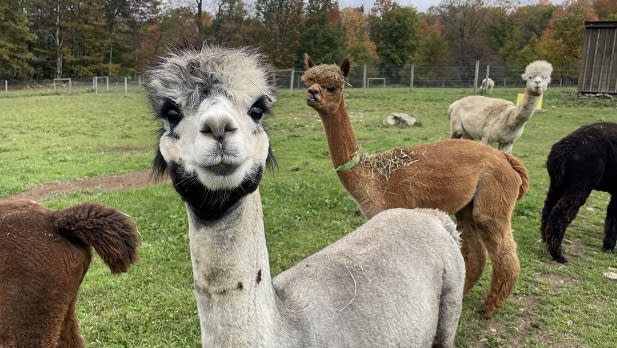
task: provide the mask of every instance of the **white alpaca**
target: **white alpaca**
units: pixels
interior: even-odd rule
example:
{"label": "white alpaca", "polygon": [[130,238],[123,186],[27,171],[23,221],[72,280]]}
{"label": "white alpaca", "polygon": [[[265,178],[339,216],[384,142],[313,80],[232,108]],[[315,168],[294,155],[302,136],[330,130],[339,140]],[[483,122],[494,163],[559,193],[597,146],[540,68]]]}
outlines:
{"label": "white alpaca", "polygon": [[468,96],[453,102],[449,107],[448,113],[450,121],[451,138],[480,139],[484,144],[497,143],[500,151],[511,152],[513,144],[522,134],[525,125],[534,114],[537,102],[542,94],[547,89],[551,79],[552,65],[545,61],[534,61],[527,66],[521,78],[527,81],[523,99],[518,106],[508,100],[478,96]]}
{"label": "white alpaca", "polygon": [[426,347],[432,345],[454,347],[454,338],[461,309],[464,280],[464,261],[459,250],[458,235],[450,218],[442,212],[425,209],[412,210],[396,209],[381,213],[353,232],[272,279],[265,240],[261,201],[258,187],[269,155],[269,140],[261,121],[270,109],[272,86],[268,84],[269,71],[260,62],[260,57],[249,51],[204,46],[201,50],[190,50],[170,55],[149,72],[146,87],[154,111],[163,124],[154,170],[170,175],[175,189],[184,201],[188,215],[190,248],[203,347]]}
{"label": "white alpaca", "polygon": [[491,94],[493,90],[495,84],[493,80],[491,78],[487,77],[482,80],[481,85],[479,89],[480,94]]}

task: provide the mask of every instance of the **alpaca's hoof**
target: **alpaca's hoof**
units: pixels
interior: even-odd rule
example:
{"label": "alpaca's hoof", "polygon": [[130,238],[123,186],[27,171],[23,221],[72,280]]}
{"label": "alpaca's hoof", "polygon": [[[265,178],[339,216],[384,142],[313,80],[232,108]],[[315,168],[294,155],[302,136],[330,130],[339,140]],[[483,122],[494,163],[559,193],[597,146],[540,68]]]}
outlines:
{"label": "alpaca's hoof", "polygon": [[554,249],[549,248],[549,253],[553,259],[555,261],[559,263],[565,264],[569,262],[568,261],[563,255],[562,252],[559,248],[552,250]]}
{"label": "alpaca's hoof", "polygon": [[567,264],[568,262],[568,261],[564,256],[560,254],[561,255],[553,255],[553,259],[557,262],[563,264]]}
{"label": "alpaca's hoof", "polygon": [[603,242],[603,246],[602,247],[603,251],[610,253],[614,253],[614,250],[616,245],[615,241],[608,240],[604,240]]}
{"label": "alpaca's hoof", "polygon": [[489,313],[488,313],[484,310],[479,310],[477,313],[480,319],[484,319],[485,320],[489,319],[490,315]]}

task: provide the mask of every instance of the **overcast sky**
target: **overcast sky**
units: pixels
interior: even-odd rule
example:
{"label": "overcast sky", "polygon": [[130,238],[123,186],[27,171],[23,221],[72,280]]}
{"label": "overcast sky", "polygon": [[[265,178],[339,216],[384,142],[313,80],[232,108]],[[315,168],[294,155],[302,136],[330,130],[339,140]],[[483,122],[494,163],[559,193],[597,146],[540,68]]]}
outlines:
{"label": "overcast sky", "polygon": [[[426,12],[430,6],[437,6],[442,0],[396,0],[397,3],[402,6],[412,6],[419,12]],[[339,0],[339,4],[340,8],[349,7],[358,7],[363,4],[366,12],[371,9],[375,1],[373,0]],[[537,3],[537,0],[518,0],[522,5],[533,4]],[[551,0],[552,4],[556,4],[560,3],[564,0]]]}
{"label": "overcast sky", "polygon": [[[441,0],[396,0],[397,3],[402,6],[412,6],[416,8],[420,12],[425,12],[430,6],[437,5]],[[364,4],[365,12],[371,9],[375,1],[373,0],[339,0],[339,4],[340,8],[349,7],[358,7]]]}

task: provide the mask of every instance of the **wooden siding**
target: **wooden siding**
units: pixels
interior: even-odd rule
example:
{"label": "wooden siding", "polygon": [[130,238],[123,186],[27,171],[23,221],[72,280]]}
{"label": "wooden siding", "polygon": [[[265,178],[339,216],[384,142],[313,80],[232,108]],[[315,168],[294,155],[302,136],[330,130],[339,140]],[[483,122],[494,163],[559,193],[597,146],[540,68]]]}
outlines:
{"label": "wooden siding", "polygon": [[617,94],[617,21],[603,21],[601,22],[585,22],[585,26],[586,30],[583,51],[584,56],[582,66],[579,72],[578,93],[596,93]]}

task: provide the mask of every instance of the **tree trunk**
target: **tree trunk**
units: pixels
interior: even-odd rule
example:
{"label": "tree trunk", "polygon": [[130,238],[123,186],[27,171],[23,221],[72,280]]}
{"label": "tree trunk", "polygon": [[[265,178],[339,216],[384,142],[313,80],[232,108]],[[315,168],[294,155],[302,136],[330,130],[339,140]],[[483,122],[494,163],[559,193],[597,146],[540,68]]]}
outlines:
{"label": "tree trunk", "polygon": [[60,37],[60,11],[61,9],[60,4],[60,0],[56,0],[56,24],[55,22],[56,30],[55,41],[56,45],[56,78],[61,78],[62,74],[63,52],[62,53],[63,38]]}
{"label": "tree trunk", "polygon": [[197,21],[198,37],[199,39],[203,38],[204,35],[203,30],[203,25],[202,10],[203,0],[196,0],[197,6],[196,23]]}

